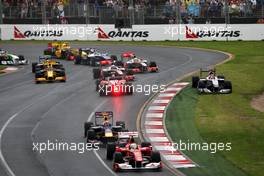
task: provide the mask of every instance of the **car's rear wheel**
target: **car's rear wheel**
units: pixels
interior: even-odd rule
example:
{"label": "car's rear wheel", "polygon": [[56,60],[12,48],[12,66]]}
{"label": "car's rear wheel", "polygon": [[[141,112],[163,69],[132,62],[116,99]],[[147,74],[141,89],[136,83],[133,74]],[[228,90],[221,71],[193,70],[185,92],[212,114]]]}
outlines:
{"label": "car's rear wheel", "polygon": [[198,87],[199,77],[197,76],[193,76],[192,79],[192,86],[193,88],[197,88]]}
{"label": "car's rear wheel", "polygon": [[101,69],[97,68],[94,68],[93,71],[93,78],[95,79],[99,79],[101,74]]}
{"label": "car's rear wheel", "polygon": [[91,122],[85,122],[84,125],[84,137],[87,137],[87,131],[91,128],[89,127],[93,126],[93,123]]}
{"label": "car's rear wheel", "polygon": [[95,140],[96,138],[96,134],[94,130],[88,130],[87,133],[87,142],[89,142],[91,140]]}
{"label": "car's rear wheel", "polygon": [[32,65],[32,73],[35,73],[36,69],[36,65],[39,64],[37,62],[33,62]]}
{"label": "car's rear wheel", "polygon": [[198,84],[197,88],[202,89],[206,88],[207,83],[205,82],[207,81],[199,81]]}
{"label": "car's rear wheel", "polygon": [[229,81],[225,81],[224,84],[224,89],[230,89],[230,93],[232,93],[232,83]]}
{"label": "car's rear wheel", "polygon": [[112,160],[115,152],[115,147],[116,147],[115,143],[111,142],[109,143],[107,143],[106,149],[107,151],[106,156],[107,160]]}
{"label": "car's rear wheel", "polygon": [[122,126],[113,126],[112,129],[112,131],[117,133],[118,132],[122,132],[122,128],[123,130]]}
{"label": "car's rear wheel", "polygon": [[123,158],[123,156],[121,152],[116,152],[114,158],[114,162],[120,164],[124,163],[125,162]]}
{"label": "car's rear wheel", "polygon": [[141,147],[150,147],[151,145],[151,143],[147,142],[142,142],[141,145]]}
{"label": "car's rear wheel", "polygon": [[123,121],[117,121],[116,124],[116,126],[121,126],[124,130],[125,128],[125,122]]}

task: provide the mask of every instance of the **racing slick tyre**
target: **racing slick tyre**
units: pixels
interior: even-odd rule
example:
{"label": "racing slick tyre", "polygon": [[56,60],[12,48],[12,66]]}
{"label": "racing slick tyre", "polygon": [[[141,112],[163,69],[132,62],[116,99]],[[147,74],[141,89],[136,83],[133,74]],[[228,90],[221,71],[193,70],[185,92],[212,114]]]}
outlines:
{"label": "racing slick tyre", "polygon": [[116,124],[116,126],[121,126],[124,131],[125,128],[125,122],[123,121],[117,121]]}
{"label": "racing slick tyre", "polygon": [[203,89],[207,87],[207,81],[199,81],[198,84],[197,88]]}
{"label": "racing slick tyre", "polygon": [[113,63],[115,64],[113,65],[120,67],[124,67],[124,65],[122,61],[117,61]]}
{"label": "racing slick tyre", "polygon": [[97,68],[94,68],[93,71],[93,78],[95,79],[99,79],[101,74],[101,69]]}
{"label": "racing slick tyre", "polygon": [[96,91],[99,91],[100,87],[99,84],[100,86],[100,80],[96,80],[95,82],[96,86]]}
{"label": "racing slick tyre", "polygon": [[117,60],[117,56],[116,55],[112,55],[110,56],[113,61],[116,61]]}
{"label": "racing slick tyre", "polygon": [[91,58],[90,61],[90,66],[95,67],[96,66],[96,62],[94,58]]}
{"label": "racing slick tyre", "polygon": [[161,158],[160,153],[156,151],[152,151],[151,158],[151,162],[152,162],[156,163],[161,162]]}
{"label": "racing slick tyre", "polygon": [[39,64],[37,62],[33,62],[32,65],[32,73],[35,73],[36,69],[36,65]]}
{"label": "racing slick tyre", "polygon": [[96,138],[96,134],[94,130],[88,130],[87,133],[87,142],[89,142],[91,140],[95,140]]}
{"label": "racing slick tyre", "polygon": [[192,88],[197,88],[198,87],[199,77],[197,76],[193,76],[192,79]]}
{"label": "racing slick tyre", "polygon": [[53,54],[51,50],[47,49],[45,50],[44,51],[44,55],[52,55]]}
{"label": "racing slick tyre", "polygon": [[117,133],[118,132],[122,132],[122,128],[123,130],[122,126],[113,126],[112,129],[112,131]]}
{"label": "racing slick tyre", "polygon": [[126,75],[133,75],[133,71],[131,70],[127,70],[126,73]]}
{"label": "racing slick tyre", "polygon": [[150,147],[151,145],[151,143],[147,142],[142,142],[141,145],[141,147]]}
{"label": "racing slick tyre", "polygon": [[116,152],[114,156],[114,163],[116,163],[121,164],[125,162],[124,160],[121,152]]}
{"label": "racing slick tyre", "polygon": [[232,93],[232,85],[231,81],[225,81],[224,84],[224,89],[230,89],[230,92],[228,93]]}
{"label": "racing slick tyre", "polygon": [[87,131],[91,128],[89,127],[93,126],[93,123],[91,122],[85,122],[84,125],[84,137],[87,137]]}
{"label": "racing slick tyre", "polygon": [[114,155],[116,146],[115,143],[111,142],[110,142],[108,143],[107,144],[106,149],[107,151],[106,156],[107,160],[112,160]]}

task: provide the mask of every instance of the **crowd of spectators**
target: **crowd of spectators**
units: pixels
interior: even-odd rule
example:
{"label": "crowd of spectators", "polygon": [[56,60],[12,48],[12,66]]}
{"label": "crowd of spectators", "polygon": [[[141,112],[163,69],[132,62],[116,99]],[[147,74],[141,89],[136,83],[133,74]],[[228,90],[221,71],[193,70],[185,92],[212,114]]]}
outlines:
{"label": "crowd of spectators", "polygon": [[[79,13],[83,14],[85,9],[85,3],[89,1],[90,5],[94,7],[98,12],[100,7],[112,8],[117,14],[117,15],[121,13],[122,16],[128,16],[129,9],[133,8],[138,15],[141,10],[145,15],[154,16],[154,11],[161,11],[161,17],[168,18],[170,23],[176,23],[176,13],[180,15],[183,22],[188,23],[192,23],[194,17],[202,17],[206,18],[211,17],[224,17],[225,12],[228,11],[230,15],[243,17],[244,16],[251,16],[256,10],[260,4],[263,0],[134,0],[133,4],[129,4],[133,1],[128,0],[2,0],[2,4],[4,9],[4,14],[10,15],[11,11],[10,11],[11,8],[13,13],[21,18],[25,18],[29,17],[34,13],[41,13],[43,2],[48,7],[50,7],[50,9],[55,16],[63,20],[65,15],[64,8],[66,5],[75,3],[80,8]],[[10,10],[6,12],[5,9]]]}

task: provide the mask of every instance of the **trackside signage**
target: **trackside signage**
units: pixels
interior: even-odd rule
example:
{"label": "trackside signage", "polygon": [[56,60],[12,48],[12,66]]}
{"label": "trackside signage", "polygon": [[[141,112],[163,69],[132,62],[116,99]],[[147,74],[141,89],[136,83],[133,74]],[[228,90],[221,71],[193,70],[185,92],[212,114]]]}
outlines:
{"label": "trackside signage", "polygon": [[178,25],[135,25],[130,29],[117,29],[112,25],[96,25],[0,25],[1,37],[2,40],[94,40],[117,41],[121,40],[126,41],[133,41],[131,40],[140,41],[162,41],[166,40],[173,41],[183,40],[206,41],[215,40],[219,41],[234,40],[264,40],[264,24],[244,24],[246,25],[236,24],[229,25],[223,24],[198,24],[184,25],[186,24]]}
{"label": "trackside signage", "polygon": [[109,28],[107,32],[106,29],[102,27],[98,27],[97,29],[98,35],[98,39],[120,39],[124,40],[128,39],[132,40],[133,39],[147,39],[149,37],[149,33],[151,33],[147,30],[139,30],[123,29],[119,29],[121,30],[111,28],[110,30]]}

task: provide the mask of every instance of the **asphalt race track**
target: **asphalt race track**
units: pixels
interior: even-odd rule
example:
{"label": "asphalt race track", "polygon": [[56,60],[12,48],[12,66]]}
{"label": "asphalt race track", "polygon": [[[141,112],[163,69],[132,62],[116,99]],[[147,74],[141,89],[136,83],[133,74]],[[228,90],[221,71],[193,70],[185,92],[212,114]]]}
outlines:
{"label": "asphalt race track", "polygon": [[[37,85],[33,82],[34,76],[31,72],[31,65],[27,66],[18,72],[3,76],[0,76],[0,128],[2,161],[6,161],[0,169],[0,175],[3,176],[7,175],[5,171],[9,165],[9,174],[19,176],[44,176],[48,175],[59,176],[87,176],[100,175],[104,176],[116,175],[111,172],[112,166],[112,162],[106,161],[105,153],[105,149],[100,149],[98,152],[88,151],[82,154],[74,151],[47,151],[41,154],[32,151],[32,142],[45,142],[48,140],[53,141],[57,140],[61,142],[76,143],[86,141],[83,137],[83,123],[88,120],[94,121],[92,114],[95,111],[103,111],[107,110],[114,111],[114,120],[123,120],[130,131],[136,130],[136,117],[139,110],[143,104],[149,97],[141,93],[136,93],[132,96],[112,97],[100,97],[95,91],[95,85],[92,76],[92,68],[88,66],[75,65],[71,62],[67,61],[60,61],[65,65],[68,81],[65,83],[43,84]],[[185,74],[203,67],[221,62],[227,57],[225,54],[194,49],[187,49],[170,47],[132,46],[120,46],[116,45],[106,46],[89,46],[84,45],[73,45],[73,47],[95,47],[119,55],[123,52],[127,51],[131,51],[135,52],[137,56],[145,57],[157,62],[160,69],[159,73],[136,75],[137,79],[136,84],[165,84]],[[32,61],[36,60],[46,47],[46,44],[33,44],[10,44],[0,46],[11,53],[24,54],[26,58]],[[146,176],[165,175],[173,175],[165,167],[162,172],[140,172],[118,173],[118,175],[142,175]]]}

